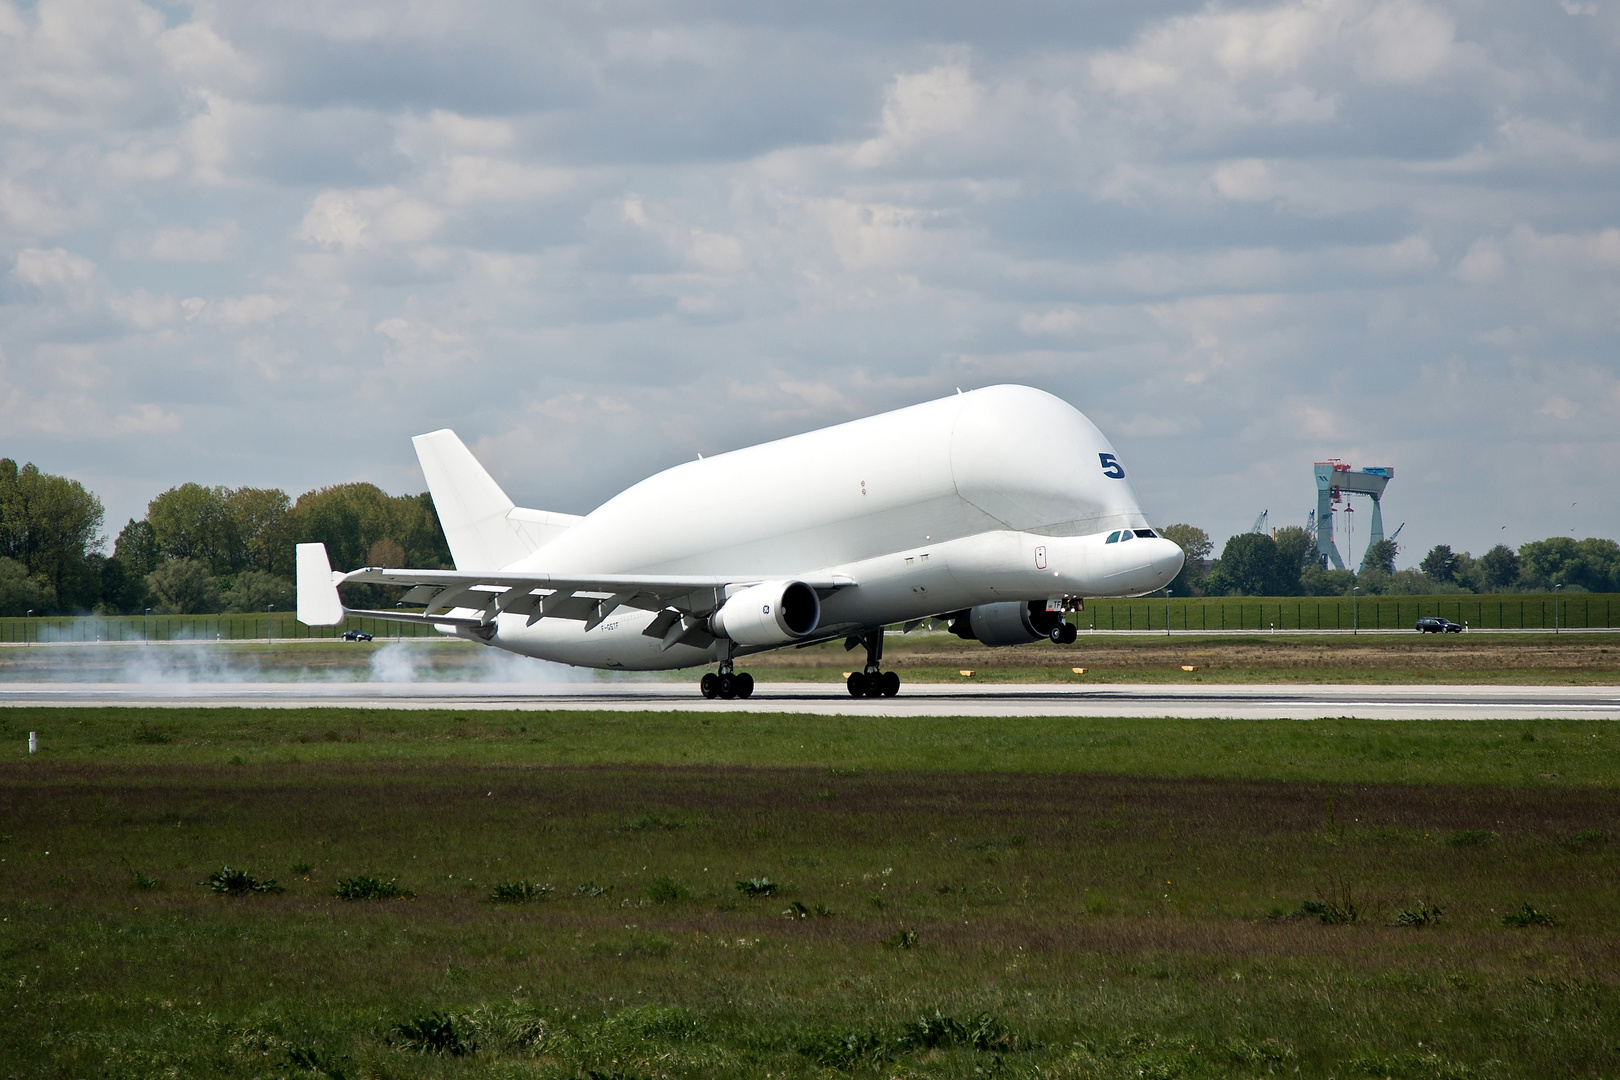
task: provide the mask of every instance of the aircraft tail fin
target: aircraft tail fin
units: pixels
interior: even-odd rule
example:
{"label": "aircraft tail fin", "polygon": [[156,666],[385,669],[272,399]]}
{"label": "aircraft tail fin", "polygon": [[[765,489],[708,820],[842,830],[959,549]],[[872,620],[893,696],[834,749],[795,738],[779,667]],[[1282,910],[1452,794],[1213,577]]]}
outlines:
{"label": "aircraft tail fin", "polygon": [[336,582],[343,576],[332,571],[324,543],[296,544],[296,588],[298,621],[308,626],[336,626],[344,621],[344,613]]}
{"label": "aircraft tail fin", "polygon": [[498,570],[521,560],[580,519],[574,516],[517,507],[451,429],[443,429],[412,438],[457,570],[468,571]]}

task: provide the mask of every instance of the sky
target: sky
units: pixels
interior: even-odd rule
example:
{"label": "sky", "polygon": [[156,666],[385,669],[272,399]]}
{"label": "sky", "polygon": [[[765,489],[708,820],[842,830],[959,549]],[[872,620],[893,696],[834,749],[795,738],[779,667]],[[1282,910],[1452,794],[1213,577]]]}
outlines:
{"label": "sky", "polygon": [[1436,542],[1474,551],[1556,535],[1620,536],[1620,108],[1615,101],[1620,2],[1341,0],[1252,4],[985,2],[401,3],[0,0],[0,454],[81,479],[105,501],[110,536],[160,491],[183,482],[302,490],[363,479],[396,494],[424,489],[408,437],[452,426],[521,505],[584,513],[637,479],[683,461],[997,382],[1029,383],[1065,398],[1095,421],[1120,451],[1154,521],[1196,523],[1220,543],[1268,509],[1270,525],[1301,524],[1315,501],[1311,463],[1328,458],[1396,468],[1383,505],[1409,566]]}

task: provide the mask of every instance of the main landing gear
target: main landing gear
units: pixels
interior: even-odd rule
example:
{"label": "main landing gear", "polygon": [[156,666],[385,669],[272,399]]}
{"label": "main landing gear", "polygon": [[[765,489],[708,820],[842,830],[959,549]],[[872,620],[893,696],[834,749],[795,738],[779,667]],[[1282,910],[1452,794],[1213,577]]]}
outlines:
{"label": "main landing gear", "polygon": [[[850,673],[846,683],[849,693],[854,697],[894,697],[900,689],[900,677],[893,671],[884,672],[880,670],[881,663],[883,631],[879,629],[864,636],[860,641],[867,648],[867,657],[864,670]],[[851,648],[857,640],[852,638],[848,644]]]}
{"label": "main landing gear", "polygon": [[754,689],[754,679],[749,673],[733,673],[731,664],[728,660],[722,664],[718,673],[714,672],[705,673],[700,680],[700,690],[703,696],[708,699],[720,698],[727,699],[750,697]]}

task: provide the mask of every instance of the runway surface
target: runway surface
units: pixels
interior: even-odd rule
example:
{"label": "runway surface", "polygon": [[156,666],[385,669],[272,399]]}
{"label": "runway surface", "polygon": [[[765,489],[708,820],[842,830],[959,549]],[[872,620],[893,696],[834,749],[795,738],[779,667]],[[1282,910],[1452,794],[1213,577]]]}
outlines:
{"label": "runway surface", "polygon": [[919,684],[906,685],[895,699],[853,699],[837,684],[761,683],[748,701],[705,700],[690,682],[528,683],[453,682],[351,683],[276,682],[189,683],[0,683],[0,707],[52,706],[317,708],[321,707],[483,710],[731,711],[880,716],[1021,716],[1026,715],[1264,719],[1342,717],[1395,720],[1552,718],[1620,720],[1620,687],[1516,686],[1173,685]]}

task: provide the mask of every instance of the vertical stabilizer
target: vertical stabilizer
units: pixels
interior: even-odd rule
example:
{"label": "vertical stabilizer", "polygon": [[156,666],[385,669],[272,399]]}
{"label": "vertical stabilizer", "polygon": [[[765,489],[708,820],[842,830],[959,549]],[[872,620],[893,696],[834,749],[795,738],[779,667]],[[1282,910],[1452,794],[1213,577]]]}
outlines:
{"label": "vertical stabilizer", "polygon": [[412,439],[457,569],[477,571],[502,569],[530,554],[536,547],[510,518],[515,505],[451,429],[442,429]]}

